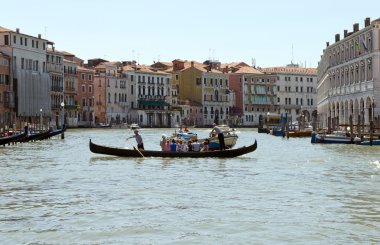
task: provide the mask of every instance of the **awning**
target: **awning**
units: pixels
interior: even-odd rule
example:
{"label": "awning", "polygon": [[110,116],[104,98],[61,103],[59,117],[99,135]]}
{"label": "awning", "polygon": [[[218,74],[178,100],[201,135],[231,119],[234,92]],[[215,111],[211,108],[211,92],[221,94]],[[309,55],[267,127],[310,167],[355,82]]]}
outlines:
{"label": "awning", "polygon": [[170,104],[164,101],[151,101],[153,100],[145,101],[141,101],[143,100],[139,101],[141,105],[148,106],[170,106]]}

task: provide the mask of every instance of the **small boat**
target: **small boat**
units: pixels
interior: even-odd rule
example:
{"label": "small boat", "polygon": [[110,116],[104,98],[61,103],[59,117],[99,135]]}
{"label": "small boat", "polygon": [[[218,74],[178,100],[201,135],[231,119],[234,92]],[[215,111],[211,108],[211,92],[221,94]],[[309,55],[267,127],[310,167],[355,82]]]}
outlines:
{"label": "small boat", "polygon": [[[226,148],[231,149],[229,148],[233,148],[236,143],[238,139],[238,135],[235,133],[235,129],[233,128],[231,128],[227,125],[218,125],[218,126],[222,131],[224,135],[224,139]],[[209,148],[210,150],[214,150],[219,149],[219,140],[217,135],[215,134],[211,134],[209,138],[207,138],[209,141]],[[206,139],[201,139],[200,142],[202,142]]]}
{"label": "small boat", "polygon": [[23,133],[16,134],[9,136],[5,137],[1,137],[0,140],[0,145],[4,145],[14,143],[12,142],[17,142],[21,140],[27,136],[28,132],[28,128],[26,126],[25,129]]}
{"label": "small boat", "polygon": [[248,146],[244,146],[236,149],[218,150],[213,151],[193,152],[173,152],[145,150],[129,149],[116,148],[107,146],[103,146],[92,143],[90,138],[89,147],[91,152],[101,154],[117,156],[122,157],[155,157],[178,158],[205,158],[209,157],[214,158],[231,158],[239,156],[255,151],[257,147],[257,141],[255,140],[254,144]]}
{"label": "small boat", "polygon": [[312,133],[311,131],[301,131],[295,130],[297,131],[289,131],[288,133],[289,137],[311,137]]}
{"label": "small boat", "polygon": [[66,127],[67,129],[66,125],[62,125],[64,126],[60,129],[53,130],[49,132],[49,133],[39,137],[37,140],[41,140],[48,139],[54,136],[61,134],[66,131]]}
{"label": "small boat", "polygon": [[130,126],[130,129],[134,130],[135,129],[139,129],[140,127],[138,124],[134,123],[133,122]]}
{"label": "small boat", "polygon": [[359,140],[361,139],[355,141],[356,144],[361,145],[369,146],[376,145],[380,145],[380,139],[373,139],[371,142],[371,140],[367,138],[363,140]]}
{"label": "small boat", "polygon": [[97,126],[97,127],[102,128],[111,128],[112,126],[112,124],[110,123],[99,123]]}
{"label": "small boat", "polygon": [[349,133],[342,131],[334,131],[330,134],[322,133],[312,132],[311,143],[326,143],[345,144],[351,144],[353,143]]}
{"label": "small boat", "polygon": [[51,129],[41,132],[29,134],[27,135],[23,138],[18,141],[20,142],[25,142],[34,141],[42,139],[48,135],[49,135],[49,134],[52,130]]}

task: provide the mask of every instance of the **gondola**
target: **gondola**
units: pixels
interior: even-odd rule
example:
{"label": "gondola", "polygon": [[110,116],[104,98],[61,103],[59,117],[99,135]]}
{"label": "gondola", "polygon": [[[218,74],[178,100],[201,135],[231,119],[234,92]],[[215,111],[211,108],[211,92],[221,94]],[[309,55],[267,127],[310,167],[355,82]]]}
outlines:
{"label": "gondola", "polygon": [[91,152],[101,154],[117,156],[124,157],[154,157],[177,158],[208,158],[206,157],[215,158],[231,158],[239,156],[255,151],[257,147],[257,141],[255,140],[254,144],[249,146],[245,146],[235,149],[220,150],[200,152],[169,152],[148,150],[126,149],[103,146],[92,143],[90,138],[89,147]]}
{"label": "gondola", "polygon": [[4,145],[19,141],[20,140],[21,140],[27,136],[28,129],[26,126],[25,129],[23,133],[13,135],[8,137],[4,137],[0,138],[0,145]]}
{"label": "gondola", "polygon": [[48,134],[45,134],[39,137],[37,140],[43,140],[48,139],[54,136],[61,134],[66,131],[66,125],[62,125],[64,126],[60,129],[50,131]]}
{"label": "gondola", "polygon": [[37,133],[26,135],[27,136],[17,141],[20,142],[25,142],[36,141],[42,139],[42,138],[47,136],[51,131],[52,133],[52,131],[50,128],[49,130]]}

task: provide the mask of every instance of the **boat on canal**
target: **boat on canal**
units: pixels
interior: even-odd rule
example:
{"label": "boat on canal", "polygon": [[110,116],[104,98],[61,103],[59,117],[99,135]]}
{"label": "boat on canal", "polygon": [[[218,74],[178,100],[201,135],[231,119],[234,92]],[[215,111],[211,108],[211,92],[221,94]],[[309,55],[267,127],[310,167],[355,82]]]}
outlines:
{"label": "boat on canal", "polygon": [[342,144],[352,144],[353,142],[348,132],[342,131],[333,131],[333,132],[329,134],[325,133],[321,133],[313,132],[312,135],[311,139],[311,143],[323,143]]}
{"label": "boat on canal", "polygon": [[28,132],[28,127],[25,127],[24,132],[16,134],[14,134],[10,136],[1,137],[0,140],[0,145],[4,145],[9,144],[20,141],[21,140],[27,136]]}
{"label": "boat on canal", "polygon": [[111,155],[115,156],[124,157],[140,158],[141,157],[152,157],[175,158],[231,158],[236,157],[255,151],[257,148],[257,140],[251,145],[238,148],[234,149],[220,150],[202,151],[196,152],[192,151],[188,152],[181,152],[161,151],[147,150],[129,149],[117,148],[108,146],[104,146],[93,143],[90,138],[89,147],[91,152],[99,154]]}

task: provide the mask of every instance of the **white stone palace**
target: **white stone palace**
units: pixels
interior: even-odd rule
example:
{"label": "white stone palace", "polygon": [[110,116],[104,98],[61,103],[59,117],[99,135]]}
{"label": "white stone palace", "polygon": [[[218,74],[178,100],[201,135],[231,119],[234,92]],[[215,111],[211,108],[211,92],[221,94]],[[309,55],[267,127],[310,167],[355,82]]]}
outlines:
{"label": "white stone palace", "polygon": [[364,27],[359,31],[359,24],[354,24],[352,33],[345,30],[343,39],[341,39],[339,34],[335,34],[335,43],[331,45],[327,42],[318,66],[317,102],[318,118],[318,127],[321,128],[333,127],[339,125],[348,125],[350,116],[353,118],[353,124],[357,124],[360,116],[360,121],[367,125],[376,117],[380,115],[380,53],[379,49],[380,43],[380,18],[371,22],[369,18],[365,18]]}

